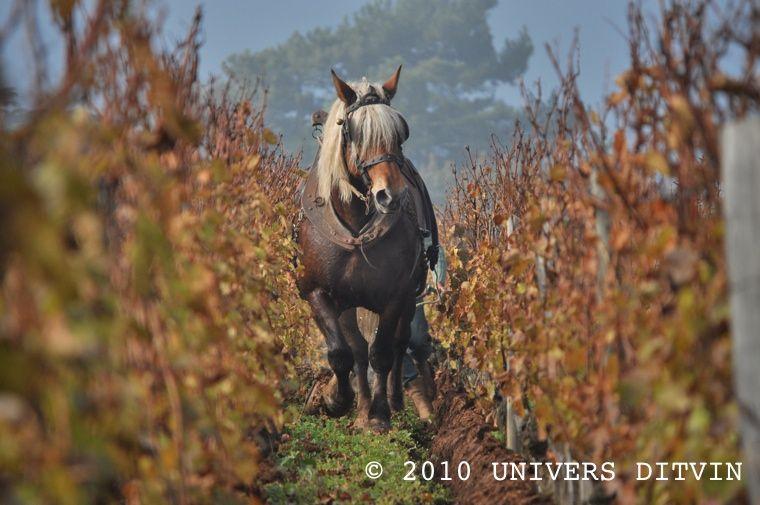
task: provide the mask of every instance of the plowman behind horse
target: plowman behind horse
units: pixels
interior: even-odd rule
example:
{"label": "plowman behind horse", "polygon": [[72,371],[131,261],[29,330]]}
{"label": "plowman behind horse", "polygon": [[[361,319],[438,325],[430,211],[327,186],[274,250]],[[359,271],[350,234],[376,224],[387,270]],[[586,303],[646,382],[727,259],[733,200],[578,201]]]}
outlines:
{"label": "plowman behind horse", "polygon": [[[402,115],[389,104],[397,89],[401,66],[383,85],[366,82],[347,83],[331,72],[337,95],[326,119],[320,152],[303,188],[300,216],[294,227],[296,241],[300,247],[299,259],[302,265],[297,282],[301,297],[308,301],[316,321],[326,340],[328,362],[337,379],[337,387],[322,399],[322,407],[329,416],[344,416],[351,410],[355,396],[349,377],[351,370],[356,375],[358,394],[356,426],[382,431],[389,429],[391,409],[403,409],[402,362],[410,337],[410,324],[415,311],[415,297],[425,286],[427,267],[436,264],[438,252],[437,229],[431,202],[423,182],[413,165],[403,155],[401,144],[409,137],[408,126]],[[370,347],[357,326],[356,307],[362,307],[379,314],[378,330]],[[375,370],[376,378],[371,391],[367,377],[368,363]],[[432,236],[432,246],[424,250],[424,236]]]}

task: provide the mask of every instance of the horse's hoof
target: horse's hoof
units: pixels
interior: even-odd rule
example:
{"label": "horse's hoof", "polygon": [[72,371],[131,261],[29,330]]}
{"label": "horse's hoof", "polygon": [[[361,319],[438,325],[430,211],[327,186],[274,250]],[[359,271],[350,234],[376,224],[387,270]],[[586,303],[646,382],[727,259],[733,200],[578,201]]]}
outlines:
{"label": "horse's hoof", "polygon": [[368,420],[368,428],[373,432],[379,434],[387,433],[390,430],[391,426],[390,422],[388,420],[382,419],[373,418]]}
{"label": "horse's hoof", "polygon": [[323,402],[324,390],[329,381],[329,377],[323,377],[317,379],[314,383],[308,394],[304,407],[304,412],[309,415],[317,415],[321,413],[323,409]]}
{"label": "horse's hoof", "polygon": [[367,430],[369,427],[369,419],[367,414],[358,414],[352,424],[352,428],[358,430]]}
{"label": "horse's hoof", "polygon": [[353,405],[353,396],[343,401],[335,401],[328,396],[324,396],[322,402],[323,407],[326,414],[331,417],[342,417],[349,413]]}
{"label": "horse's hoof", "polygon": [[390,407],[392,412],[395,413],[400,412],[404,409],[404,405],[403,396],[400,400],[398,399],[394,399],[392,398],[389,403],[390,403]]}

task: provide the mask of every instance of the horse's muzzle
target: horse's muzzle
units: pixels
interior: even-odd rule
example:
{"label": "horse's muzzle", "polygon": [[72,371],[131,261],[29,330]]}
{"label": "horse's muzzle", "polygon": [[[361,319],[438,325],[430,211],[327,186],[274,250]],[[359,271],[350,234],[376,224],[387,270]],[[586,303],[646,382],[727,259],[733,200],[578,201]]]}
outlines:
{"label": "horse's muzzle", "polygon": [[378,211],[383,214],[387,214],[398,210],[401,202],[407,197],[408,189],[404,187],[402,190],[395,193],[388,189],[385,188],[378,191],[374,194],[375,205]]}

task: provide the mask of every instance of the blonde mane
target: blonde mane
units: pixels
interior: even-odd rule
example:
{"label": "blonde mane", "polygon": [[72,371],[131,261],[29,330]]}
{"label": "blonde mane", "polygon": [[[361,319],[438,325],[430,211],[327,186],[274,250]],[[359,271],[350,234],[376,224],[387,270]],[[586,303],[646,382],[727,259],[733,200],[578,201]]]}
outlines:
{"label": "blonde mane", "polygon": [[[402,115],[390,106],[381,104],[362,106],[351,114],[349,125],[353,142],[347,152],[347,161],[356,159],[357,153],[360,160],[365,160],[368,155],[381,150],[385,152],[394,151],[399,143],[404,140],[406,127]],[[337,98],[332,105],[325,123],[319,158],[317,162],[318,194],[328,202],[330,198],[333,188],[337,188],[340,199],[346,202],[351,201],[352,191],[342,153],[342,141],[341,126],[337,124],[339,119],[346,119],[346,104]],[[369,92],[371,87],[382,99],[386,96],[381,84],[371,83],[364,77],[361,82],[352,82],[348,83],[356,93],[358,100]]]}

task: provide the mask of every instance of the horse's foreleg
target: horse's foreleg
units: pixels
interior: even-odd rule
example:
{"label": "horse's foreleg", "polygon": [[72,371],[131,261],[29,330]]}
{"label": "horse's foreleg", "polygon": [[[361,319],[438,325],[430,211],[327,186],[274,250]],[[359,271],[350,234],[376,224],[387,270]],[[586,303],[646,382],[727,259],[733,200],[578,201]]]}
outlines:
{"label": "horse's foreleg", "polygon": [[306,296],[314,314],[316,321],[326,340],[328,361],[337,379],[337,389],[332,398],[324,398],[324,403],[327,414],[336,417],[342,416],[349,412],[353,404],[354,394],[350,382],[349,374],[354,364],[354,360],[352,351],[345,339],[339,323],[339,313],[332,299],[321,289],[316,289]]}
{"label": "horse's foreleg", "polygon": [[403,363],[409,343],[411,332],[411,320],[413,316],[415,306],[413,301],[407,305],[411,308],[407,308],[398,320],[393,345],[394,358],[393,367],[389,378],[390,398],[390,406],[393,411],[397,412],[403,409],[404,404],[403,397]]}
{"label": "horse's foreleg", "polygon": [[398,412],[403,410],[403,352],[399,353],[394,349],[394,359],[392,368],[388,378],[389,403],[392,412]]}
{"label": "horse's foreleg", "polygon": [[371,365],[376,374],[372,389],[372,399],[369,412],[369,426],[375,431],[387,431],[390,427],[390,408],[388,403],[387,392],[388,377],[393,365],[394,357],[393,347],[398,320],[399,311],[398,307],[392,306],[385,310],[381,316],[376,336],[370,348],[369,359]]}
{"label": "horse's foreleg", "polygon": [[368,423],[371,395],[367,375],[369,359],[368,356],[368,345],[357,324],[357,310],[353,308],[343,312],[340,317],[339,320],[342,331],[353,353],[354,361],[354,365],[353,369],[357,380],[358,391],[357,416],[354,426],[364,428]]}

